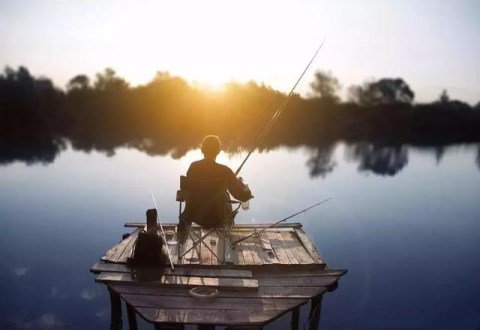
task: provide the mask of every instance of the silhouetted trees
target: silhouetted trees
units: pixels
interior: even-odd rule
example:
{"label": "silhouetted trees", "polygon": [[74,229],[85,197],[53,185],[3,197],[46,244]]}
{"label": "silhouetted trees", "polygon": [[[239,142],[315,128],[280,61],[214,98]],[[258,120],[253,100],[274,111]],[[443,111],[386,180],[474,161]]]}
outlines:
{"label": "silhouetted trees", "polygon": [[318,97],[324,100],[335,102],[339,102],[339,98],[337,94],[339,87],[340,89],[340,84],[337,78],[333,77],[330,72],[317,71],[314,75],[314,81],[310,85],[314,97]]}
{"label": "silhouetted trees", "polygon": [[377,81],[367,83],[362,86],[354,86],[350,88],[350,96],[351,100],[360,105],[365,106],[383,105],[387,104],[402,103],[410,104],[413,102],[415,94],[404,80],[400,78],[385,78]]}
{"label": "silhouetted trees", "polygon": [[[219,92],[203,91],[167,72],[158,72],[152,81],[144,85],[130,86],[127,81],[108,68],[96,75],[93,83],[87,75],[78,74],[68,82],[66,91],[58,90],[48,78],[34,78],[24,66],[17,69],[6,68],[0,78],[0,162],[7,163],[9,158],[31,161],[43,159],[28,151],[35,146],[40,150],[48,150],[45,162],[52,158],[65,147],[64,141],[69,141],[74,148],[86,151],[97,150],[113,154],[116,148],[123,146],[134,147],[153,155],[164,154],[180,157],[190,149],[196,147],[203,136],[210,133],[218,134],[231,152],[250,147],[255,138],[268,122],[286,95],[267,86],[253,82],[227,84]],[[439,100],[426,104],[413,104],[414,93],[402,78],[386,78],[350,88],[351,102],[341,102],[336,93],[341,84],[329,73],[317,72],[312,83],[312,97],[306,98],[295,95],[259,149],[268,150],[280,145],[293,146],[306,145],[313,152],[308,163],[312,176],[325,175],[336,166],[331,160],[331,153],[337,140],[358,146],[351,152],[362,164],[361,169],[366,168],[382,174],[396,173],[408,161],[401,146],[406,144],[440,146],[452,143],[480,142],[480,113],[479,104],[474,108],[463,102],[450,99],[445,91]],[[16,149],[21,151],[17,159],[13,155]]]}
{"label": "silhouetted trees", "polygon": [[90,81],[89,77],[83,74],[79,74],[74,77],[68,82],[67,87],[67,91],[71,91],[75,89],[86,89],[90,88]]}

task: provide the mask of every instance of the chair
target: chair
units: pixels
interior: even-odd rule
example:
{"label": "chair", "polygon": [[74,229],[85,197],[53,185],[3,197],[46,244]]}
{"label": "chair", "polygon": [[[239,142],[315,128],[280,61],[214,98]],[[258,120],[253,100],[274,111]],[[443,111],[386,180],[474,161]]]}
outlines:
{"label": "chair", "polygon": [[[210,235],[215,232],[225,240],[225,245],[230,244],[230,233],[234,225],[234,219],[241,204],[241,201],[231,200],[227,190],[227,184],[226,180],[194,180],[190,179],[185,176],[180,176],[180,190],[177,191],[176,199],[179,203],[179,218],[178,235],[180,243],[184,243],[189,236],[192,240],[193,244],[188,250],[178,254],[181,260],[185,255],[199,244],[203,244],[221,264],[226,261],[216,254],[204,240]],[[194,222],[209,231],[200,237],[191,229],[191,224]],[[182,212],[182,203],[185,202],[185,207]],[[234,211],[232,204],[238,204]]]}

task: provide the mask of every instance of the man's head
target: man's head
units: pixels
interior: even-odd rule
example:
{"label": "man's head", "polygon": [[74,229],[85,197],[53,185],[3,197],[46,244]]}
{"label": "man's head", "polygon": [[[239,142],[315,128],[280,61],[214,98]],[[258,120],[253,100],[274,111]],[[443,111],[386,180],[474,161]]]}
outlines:
{"label": "man's head", "polygon": [[221,145],[219,137],[215,135],[208,135],[203,139],[202,143],[201,148],[203,154],[204,154],[205,158],[215,159],[218,154],[220,151],[220,145]]}

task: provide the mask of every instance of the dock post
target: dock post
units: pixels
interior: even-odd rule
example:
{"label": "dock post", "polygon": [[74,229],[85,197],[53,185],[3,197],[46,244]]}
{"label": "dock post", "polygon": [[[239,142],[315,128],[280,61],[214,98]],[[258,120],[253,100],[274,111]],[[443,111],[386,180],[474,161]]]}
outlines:
{"label": "dock post", "polygon": [[129,328],[131,330],[137,330],[137,325],[136,314],[135,310],[132,305],[131,305],[128,303],[126,303],[127,314],[128,318]]}
{"label": "dock post", "polygon": [[147,232],[156,232],[157,228],[157,210],[155,209],[148,209],[146,212],[146,218],[147,228]]}
{"label": "dock post", "polygon": [[111,307],[111,316],[110,329],[113,330],[120,330],[122,327],[122,315],[121,302],[119,294],[113,291],[112,289],[108,288],[110,297]]}
{"label": "dock post", "polygon": [[309,330],[315,330],[319,329],[320,316],[321,312],[322,301],[323,295],[319,295],[311,299],[311,308],[309,316],[309,321],[310,319],[309,326]]}
{"label": "dock post", "polygon": [[292,310],[291,321],[291,330],[298,330],[299,328],[299,323],[300,307],[297,307]]}

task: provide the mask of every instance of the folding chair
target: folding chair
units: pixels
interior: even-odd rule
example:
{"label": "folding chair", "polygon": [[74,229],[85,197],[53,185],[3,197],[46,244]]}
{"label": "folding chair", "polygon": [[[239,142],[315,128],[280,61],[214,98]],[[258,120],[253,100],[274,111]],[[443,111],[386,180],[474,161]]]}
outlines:
{"label": "folding chair", "polygon": [[[230,234],[234,224],[234,219],[241,204],[240,201],[230,199],[226,185],[226,180],[195,180],[189,179],[185,176],[180,176],[180,190],[177,191],[176,199],[179,203],[179,218],[178,235],[180,243],[179,250],[188,237],[194,241],[192,245],[187,251],[177,253],[180,260],[189,252],[200,244],[204,245],[220,263],[225,262],[224,258],[217,255],[204,240],[213,233],[216,232],[219,236],[225,240],[225,244],[230,244]],[[191,225],[193,222],[208,230],[205,234],[199,236],[192,230]],[[238,204],[234,211],[232,204]],[[182,211],[182,203],[185,202],[185,207]]]}

